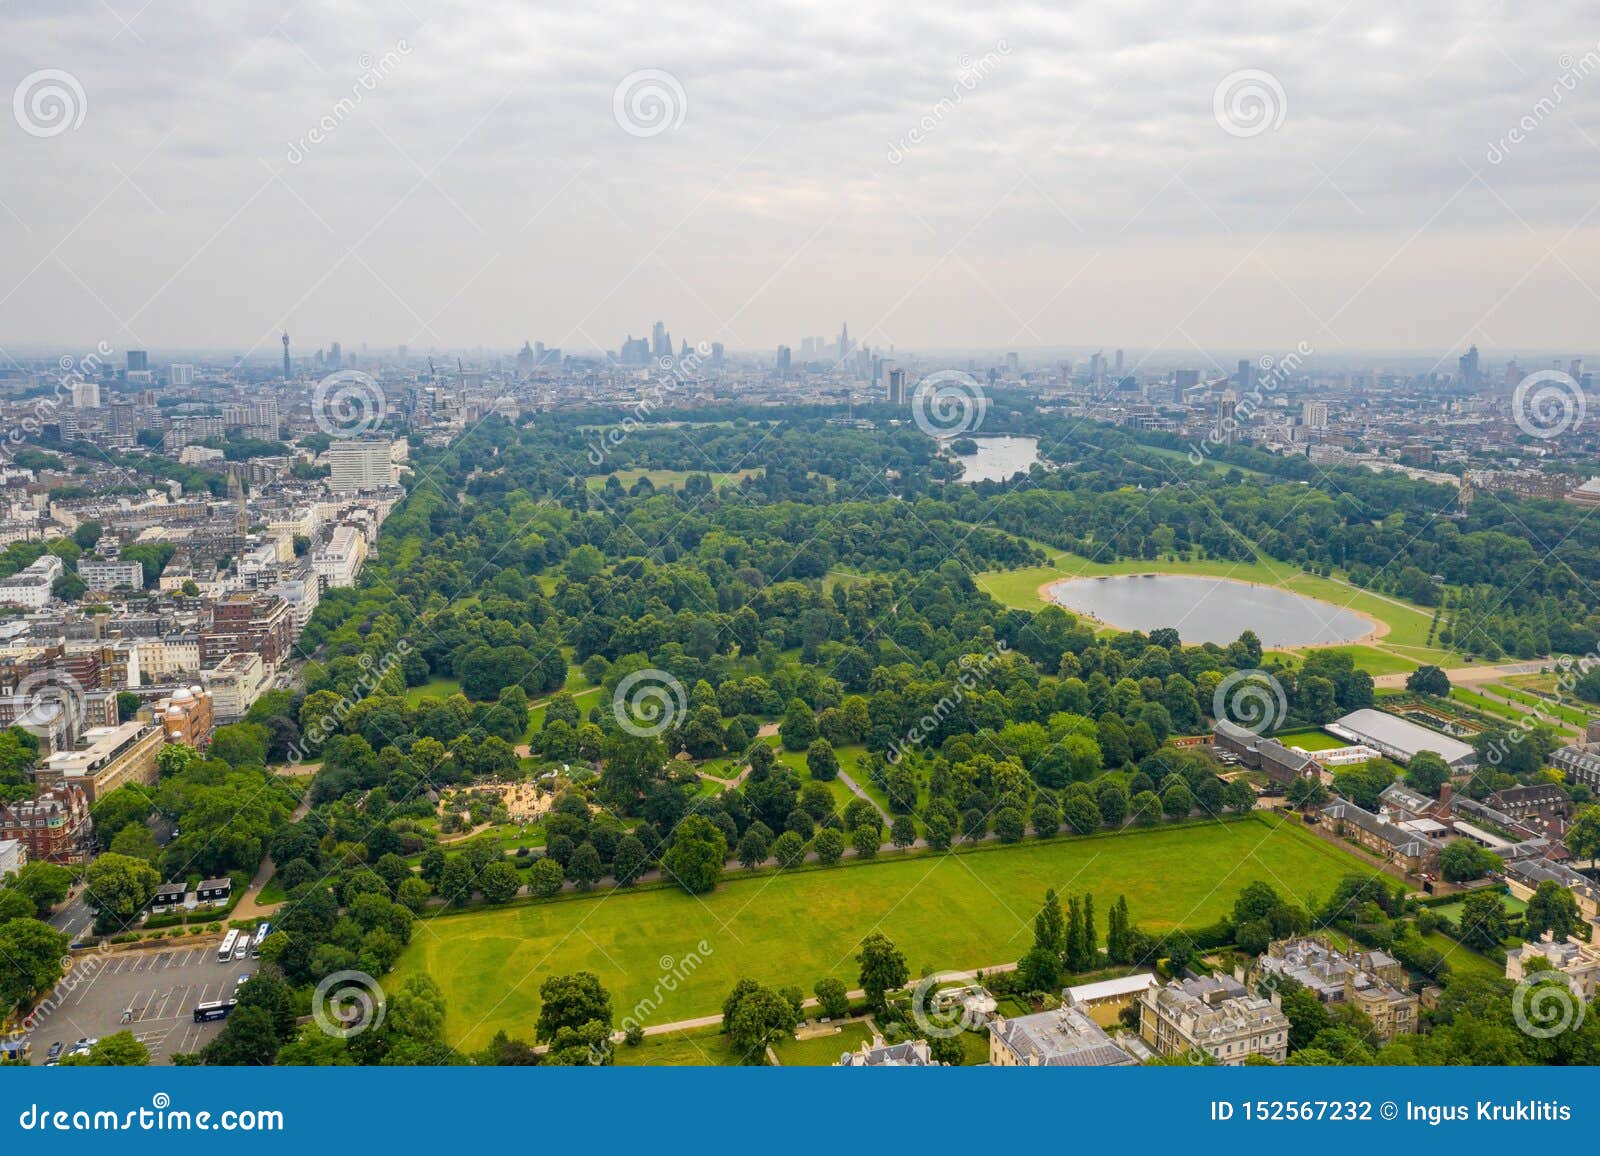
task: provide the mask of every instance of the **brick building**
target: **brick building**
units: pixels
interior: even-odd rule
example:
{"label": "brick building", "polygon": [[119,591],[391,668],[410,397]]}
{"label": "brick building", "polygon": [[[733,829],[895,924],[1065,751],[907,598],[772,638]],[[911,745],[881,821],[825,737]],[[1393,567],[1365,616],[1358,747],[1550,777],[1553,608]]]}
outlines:
{"label": "brick building", "polygon": [[14,839],[26,846],[28,859],[67,864],[87,861],[91,850],[92,828],[87,797],[78,786],[67,785],[44,791],[33,799],[0,805],[0,839]]}

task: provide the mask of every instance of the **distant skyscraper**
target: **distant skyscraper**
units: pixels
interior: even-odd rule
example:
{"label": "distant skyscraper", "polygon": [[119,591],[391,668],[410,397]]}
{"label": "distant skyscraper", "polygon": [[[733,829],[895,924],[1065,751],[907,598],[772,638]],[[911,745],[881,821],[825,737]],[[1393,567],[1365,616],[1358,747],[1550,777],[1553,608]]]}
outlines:
{"label": "distant skyscraper", "polygon": [[1238,359],[1235,382],[1240,392],[1247,392],[1253,389],[1255,378],[1255,363],[1249,359]]}
{"label": "distant skyscraper", "polygon": [[724,346],[721,342],[712,343],[711,350],[711,361],[712,365],[720,367],[724,362],[725,350]]}
{"label": "distant skyscraper", "polygon": [[1089,375],[1091,385],[1098,388],[1103,382],[1105,369],[1103,352],[1098,351],[1090,358]]}
{"label": "distant skyscraper", "polygon": [[194,368],[192,364],[172,363],[168,367],[168,380],[170,385],[182,387],[192,386],[194,378]]}
{"label": "distant skyscraper", "polygon": [[144,372],[148,370],[148,351],[131,349],[126,352],[126,367],[129,372]]}
{"label": "distant skyscraper", "polygon": [[897,368],[888,368],[886,372],[887,380],[887,401],[893,405],[903,405],[907,403],[905,370]]}
{"label": "distant skyscraper", "polygon": [[1006,358],[1008,374],[1014,377],[1019,374],[1020,368],[1019,355],[1015,352],[1008,352]]}
{"label": "distant skyscraper", "polygon": [[1218,440],[1225,443],[1231,443],[1235,438],[1237,427],[1236,411],[1237,407],[1237,397],[1232,390],[1226,390],[1219,396],[1216,423],[1216,435]]}
{"label": "distant skyscraper", "polygon": [[1480,379],[1479,354],[1478,348],[1474,345],[1458,359],[1459,375],[1463,385],[1469,388],[1477,388]]}
{"label": "distant skyscraper", "polygon": [[776,366],[778,374],[782,377],[786,377],[790,373],[792,359],[790,346],[784,345],[778,345],[776,355]]}
{"label": "distant skyscraper", "polygon": [[292,376],[290,354],[290,338],[286,331],[282,335],[283,357],[282,374],[285,381],[290,380]]}
{"label": "distant skyscraper", "polygon": [[1328,407],[1325,402],[1315,401],[1305,401],[1302,406],[1302,417],[1308,428],[1317,431],[1325,431],[1328,427]]}
{"label": "distant skyscraper", "polygon": [[1124,360],[1124,351],[1120,348],[1115,351],[1114,358],[1114,376],[1120,380],[1123,376]]}
{"label": "distant skyscraper", "polygon": [[849,336],[847,323],[842,323],[837,345],[837,361],[842,364],[846,361],[852,351],[852,346]]}
{"label": "distant skyscraper", "polygon": [[1199,383],[1199,371],[1192,369],[1179,369],[1175,375],[1175,386],[1179,393],[1197,387]]}
{"label": "distant skyscraper", "polygon": [[331,343],[328,354],[327,363],[335,370],[339,369],[342,364],[342,348],[340,342],[336,341]]}
{"label": "distant skyscraper", "polygon": [[653,324],[650,348],[651,355],[655,357],[670,357],[672,353],[670,335],[666,330],[663,322],[658,321]]}

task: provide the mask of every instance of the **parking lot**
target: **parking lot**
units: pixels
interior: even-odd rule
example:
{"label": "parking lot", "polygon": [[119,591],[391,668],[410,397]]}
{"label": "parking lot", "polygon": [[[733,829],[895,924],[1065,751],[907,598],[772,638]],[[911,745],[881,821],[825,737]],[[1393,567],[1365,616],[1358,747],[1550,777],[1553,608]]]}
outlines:
{"label": "parking lot", "polygon": [[60,1041],[67,1050],[81,1037],[97,1038],[128,1029],[149,1049],[152,1063],[169,1063],[172,1054],[198,1051],[221,1031],[225,1021],[194,1024],[193,1011],[197,1003],[231,997],[238,977],[255,969],[258,960],[216,962],[217,940],[165,950],[139,950],[100,955],[92,953],[79,954],[58,989],[60,1004],[42,1013],[30,1034],[33,1064],[43,1063],[50,1044]]}

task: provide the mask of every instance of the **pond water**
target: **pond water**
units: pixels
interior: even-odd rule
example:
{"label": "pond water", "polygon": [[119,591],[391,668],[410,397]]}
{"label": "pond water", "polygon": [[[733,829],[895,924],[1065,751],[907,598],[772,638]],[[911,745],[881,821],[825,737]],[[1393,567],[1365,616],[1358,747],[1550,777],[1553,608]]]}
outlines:
{"label": "pond water", "polygon": [[955,457],[964,466],[960,481],[964,483],[983,481],[1005,481],[1017,473],[1026,473],[1031,465],[1039,459],[1037,437],[1009,436],[974,437],[977,448],[975,453]]}
{"label": "pond water", "polygon": [[1147,574],[1099,578],[1071,579],[1050,586],[1050,599],[1070,610],[1093,617],[1106,625],[1145,632],[1164,627],[1176,628],[1183,642],[1229,644],[1247,629],[1253,630],[1266,648],[1349,642],[1364,637],[1374,629],[1372,621],[1339,606],[1268,586],[1209,577]]}

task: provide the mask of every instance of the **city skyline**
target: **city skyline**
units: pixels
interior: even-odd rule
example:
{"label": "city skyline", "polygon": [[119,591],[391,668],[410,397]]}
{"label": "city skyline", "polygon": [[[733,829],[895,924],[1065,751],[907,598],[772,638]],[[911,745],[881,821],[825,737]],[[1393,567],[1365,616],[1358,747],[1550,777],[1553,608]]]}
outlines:
{"label": "city skyline", "polygon": [[518,347],[535,319],[552,347],[599,350],[671,302],[675,334],[767,352],[851,316],[854,340],[879,348],[1022,350],[1091,343],[1160,352],[1290,347],[1458,356],[1470,344],[1524,357],[1582,349],[1594,300],[1596,178],[1588,161],[1596,39],[1558,7],[1527,14],[1393,13],[1372,4],[1260,13],[1246,29],[1220,4],[1173,14],[1148,6],[1074,15],[808,7],[806,14],[694,14],[645,38],[623,34],[636,17],[621,5],[552,15],[508,7],[464,27],[362,5],[335,23],[297,13],[240,27],[192,4],[156,5],[130,16],[85,3],[14,8],[20,35],[0,50],[14,111],[0,138],[9,174],[0,229],[16,270],[0,287],[0,346],[111,344],[117,348],[207,347],[276,355],[280,332],[414,350]]}

